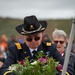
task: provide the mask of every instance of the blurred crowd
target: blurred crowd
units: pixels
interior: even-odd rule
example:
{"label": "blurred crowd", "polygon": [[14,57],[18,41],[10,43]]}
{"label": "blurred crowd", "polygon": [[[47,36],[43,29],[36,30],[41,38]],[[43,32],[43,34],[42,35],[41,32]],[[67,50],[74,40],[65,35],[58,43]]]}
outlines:
{"label": "blurred crowd", "polygon": [[20,42],[18,43],[23,43],[23,39],[22,38],[16,39],[16,36],[15,35],[11,35],[10,38],[6,38],[8,37],[4,34],[3,33],[0,37],[0,67],[1,67],[7,57],[7,56],[9,52],[9,46],[13,45],[15,43]]}

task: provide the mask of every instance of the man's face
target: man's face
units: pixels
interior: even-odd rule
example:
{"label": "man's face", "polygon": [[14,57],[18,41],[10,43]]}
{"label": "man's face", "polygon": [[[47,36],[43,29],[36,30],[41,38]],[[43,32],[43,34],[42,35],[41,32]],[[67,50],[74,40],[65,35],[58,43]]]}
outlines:
{"label": "man's face", "polygon": [[24,41],[28,47],[33,49],[38,48],[41,43],[43,34],[43,32],[41,32],[41,33],[29,35],[25,35],[24,37]]}

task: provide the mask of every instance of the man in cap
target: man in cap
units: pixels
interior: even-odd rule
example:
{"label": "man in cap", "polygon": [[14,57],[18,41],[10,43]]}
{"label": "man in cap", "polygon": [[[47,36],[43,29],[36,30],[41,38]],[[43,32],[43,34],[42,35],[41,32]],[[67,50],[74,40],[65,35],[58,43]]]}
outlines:
{"label": "man in cap", "polygon": [[33,51],[40,52],[38,51],[42,51],[47,54],[48,52],[49,57],[53,57],[53,58],[57,60],[55,61],[59,61],[59,63],[63,65],[63,61],[64,62],[62,57],[58,51],[57,52],[56,46],[51,44],[52,43],[47,42],[49,43],[43,43],[42,41],[42,37],[44,33],[44,29],[45,30],[47,26],[47,22],[45,21],[37,21],[39,20],[35,17],[37,16],[31,15],[33,16],[28,16],[24,18],[24,23],[16,27],[16,29],[22,36],[23,34],[24,42],[26,43],[21,44],[17,43],[9,48],[9,54],[6,60],[1,69],[1,73],[0,74],[3,75],[14,75],[14,73],[12,73],[12,72],[8,70],[8,67],[13,64],[17,64],[17,61],[22,61],[24,58],[29,57],[29,60],[33,59],[37,59],[33,56]]}

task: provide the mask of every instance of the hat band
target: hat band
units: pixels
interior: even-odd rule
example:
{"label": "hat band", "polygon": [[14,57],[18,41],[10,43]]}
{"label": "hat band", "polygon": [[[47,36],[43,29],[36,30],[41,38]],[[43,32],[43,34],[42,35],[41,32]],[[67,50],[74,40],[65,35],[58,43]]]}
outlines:
{"label": "hat band", "polygon": [[[33,32],[36,32],[40,30],[44,30],[45,28],[42,28],[41,24],[40,24],[40,27],[37,30],[34,30],[29,32],[29,31],[27,31],[24,29],[24,27],[22,27],[22,31],[21,34],[25,34],[25,33],[33,33]],[[41,29],[42,28],[42,29]]]}

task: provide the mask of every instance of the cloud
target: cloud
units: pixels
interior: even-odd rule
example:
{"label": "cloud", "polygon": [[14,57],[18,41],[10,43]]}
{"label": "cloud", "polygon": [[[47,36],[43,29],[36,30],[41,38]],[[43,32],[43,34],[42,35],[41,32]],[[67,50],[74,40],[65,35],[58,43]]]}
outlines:
{"label": "cloud", "polygon": [[7,17],[23,18],[24,16],[33,14],[38,16],[40,18],[69,18],[74,16],[75,4],[74,5],[75,1],[75,0],[0,0],[0,16]]}

